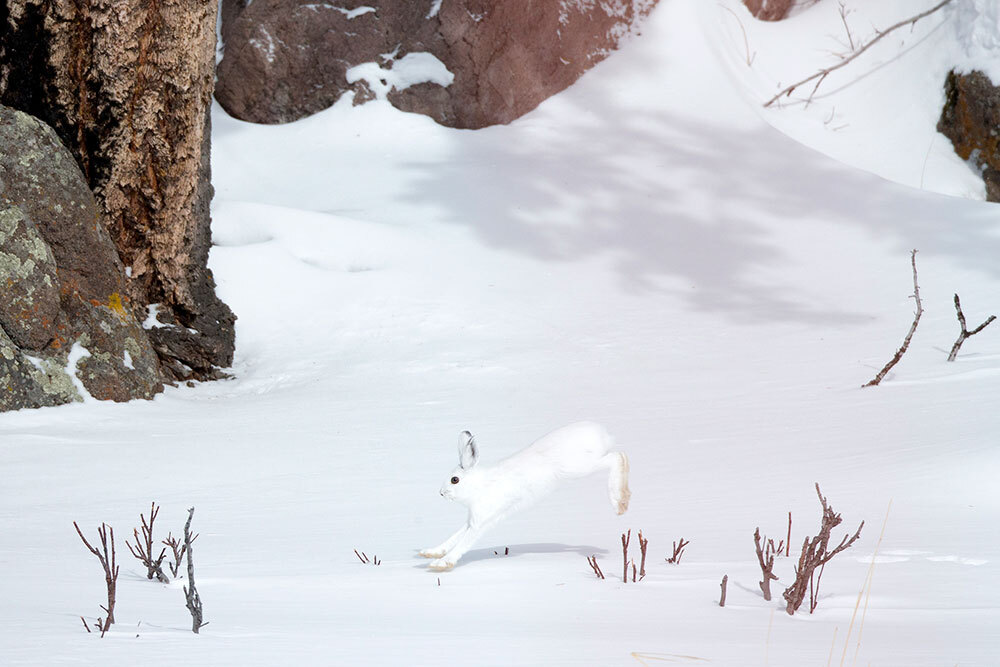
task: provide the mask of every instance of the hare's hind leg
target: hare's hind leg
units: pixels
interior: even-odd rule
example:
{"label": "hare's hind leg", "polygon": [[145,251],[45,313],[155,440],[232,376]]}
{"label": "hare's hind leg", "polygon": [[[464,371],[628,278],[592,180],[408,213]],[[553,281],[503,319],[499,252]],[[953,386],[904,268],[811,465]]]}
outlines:
{"label": "hare's hind leg", "polygon": [[610,452],[601,459],[602,463],[609,468],[608,492],[611,503],[617,514],[622,515],[627,511],[631,494],[628,485],[629,464],[625,452]]}
{"label": "hare's hind leg", "polygon": [[444,542],[437,546],[419,551],[418,555],[422,557],[429,558],[439,559],[445,556],[461,539],[469,529],[468,522]]}

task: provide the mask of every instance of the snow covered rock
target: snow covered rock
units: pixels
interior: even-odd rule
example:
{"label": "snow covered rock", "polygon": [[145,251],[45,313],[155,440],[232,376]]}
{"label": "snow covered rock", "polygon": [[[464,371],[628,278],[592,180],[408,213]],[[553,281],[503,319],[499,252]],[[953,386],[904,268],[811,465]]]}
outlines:
{"label": "snow covered rock", "polygon": [[[480,0],[430,0],[403,2],[345,0],[339,3],[278,0],[227,0],[223,7],[224,54],[218,68],[217,100],[232,116],[253,122],[278,123],[298,119],[331,106],[346,92],[355,91],[355,102],[383,96],[400,109],[426,114],[448,127],[472,128],[507,123],[536,107],[541,101],[572,84],[580,75],[613,51],[655,4],[656,0],[570,0],[535,2]],[[397,67],[416,53],[441,64],[422,78],[400,74]],[[349,76],[363,65],[368,72],[385,73],[374,81],[368,76]]]}
{"label": "snow covered rock", "polygon": [[1000,86],[995,85],[988,76],[978,71],[961,74],[951,71],[945,83],[946,100],[937,129],[951,140],[958,155],[974,164],[981,172],[986,186],[987,200],[1000,203]]}
{"label": "snow covered rock", "polygon": [[146,335],[128,309],[123,280],[123,267],[99,217],[96,203],[76,163],[49,126],[26,114],[0,106],[0,277],[4,298],[0,300],[0,410],[56,405],[85,398],[77,388],[74,379],[93,397],[118,401],[150,397],[162,389],[158,361]]}

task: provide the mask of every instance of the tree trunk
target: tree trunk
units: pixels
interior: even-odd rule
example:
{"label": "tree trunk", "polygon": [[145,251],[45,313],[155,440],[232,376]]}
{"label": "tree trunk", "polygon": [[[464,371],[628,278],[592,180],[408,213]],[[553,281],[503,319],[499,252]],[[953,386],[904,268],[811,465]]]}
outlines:
{"label": "tree trunk", "polygon": [[168,379],[211,379],[232,362],[235,316],[216,295],[213,276],[206,266],[210,244],[210,107],[214,82],[217,0],[0,0],[0,102],[34,115],[52,126],[77,160],[97,198],[103,223],[114,241],[126,269],[130,304],[139,322],[147,319],[148,306],[155,305],[161,325],[148,331]]}

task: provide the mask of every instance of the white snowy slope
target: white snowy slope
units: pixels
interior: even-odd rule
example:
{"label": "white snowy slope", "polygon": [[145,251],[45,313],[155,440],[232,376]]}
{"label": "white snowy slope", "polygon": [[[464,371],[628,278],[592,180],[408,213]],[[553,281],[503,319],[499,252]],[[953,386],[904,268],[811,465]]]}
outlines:
{"label": "white snowy slope", "polygon": [[[339,106],[288,126],[253,126],[214,114],[214,270],[221,296],[239,316],[233,380],[168,390],[154,401],[117,405],[97,402],[0,416],[0,665],[617,665],[675,663],[727,665],[996,665],[1000,659],[1000,501],[995,480],[999,467],[1000,324],[968,340],[954,364],[944,360],[958,332],[951,296],[958,291],[972,326],[1000,308],[1000,215],[995,205],[913,189],[843,163],[866,165],[867,145],[837,161],[784,135],[774,125],[830,153],[828,131],[759,107],[771,51],[795,49],[797,34],[755,25],[736,0],[724,2],[755,34],[759,69],[735,68],[729,55],[743,40],[719,23],[732,15],[700,0],[662,0],[640,35],[566,91],[511,125],[473,132],[449,130],[381,103]],[[603,423],[631,459],[632,508],[616,518],[599,475],[569,483],[542,503],[496,527],[451,573],[431,574],[415,551],[439,543],[465,520],[462,509],[438,497],[438,487],[456,462],[458,432],[475,432],[484,461],[497,460],[557,427],[582,418]],[[196,506],[196,578],[210,625],[193,635],[181,587],[150,582],[122,544],[152,499],[162,505],[156,535],[181,531],[188,507]],[[817,613],[786,616],[780,600],[803,540],[820,526],[815,481],[844,520],[834,539],[866,522],[860,541],[825,568]],[[104,574],[73,531],[75,519],[91,538],[102,521],[115,526],[120,568],[116,625],[103,640],[80,627],[104,602]],[[792,511],[792,558],[778,558],[773,602],[761,599],[753,529],[782,539]],[[916,254],[925,313],[908,352],[879,388],[861,389],[898,347],[913,317],[910,250]],[[640,529],[650,542],[646,579],[622,584],[620,533]],[[891,83],[906,87],[937,56],[917,50],[884,66]],[[829,88],[823,103],[851,98],[851,128],[880,113],[882,98]],[[925,189],[946,191],[968,175],[942,152],[925,174]],[[833,34],[840,19],[824,0],[792,20],[823,13]],[[680,536],[690,541],[679,566],[663,562]],[[911,12],[912,3],[884,1],[879,17]],[[597,580],[585,560],[595,554],[609,579]],[[717,606],[721,576],[729,575],[727,607]],[[379,566],[358,562],[353,549],[379,556]],[[870,592],[859,598],[874,559]]]}

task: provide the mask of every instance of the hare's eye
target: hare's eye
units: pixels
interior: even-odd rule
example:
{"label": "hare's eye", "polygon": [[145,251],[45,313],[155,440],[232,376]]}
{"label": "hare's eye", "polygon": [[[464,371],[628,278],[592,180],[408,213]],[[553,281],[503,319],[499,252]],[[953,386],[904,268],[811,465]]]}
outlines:
{"label": "hare's eye", "polygon": [[450,481],[453,485],[456,484],[458,484],[460,480],[459,479],[457,476],[453,476]]}

